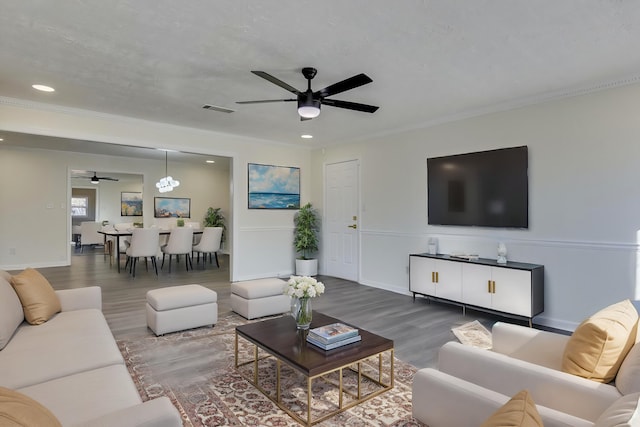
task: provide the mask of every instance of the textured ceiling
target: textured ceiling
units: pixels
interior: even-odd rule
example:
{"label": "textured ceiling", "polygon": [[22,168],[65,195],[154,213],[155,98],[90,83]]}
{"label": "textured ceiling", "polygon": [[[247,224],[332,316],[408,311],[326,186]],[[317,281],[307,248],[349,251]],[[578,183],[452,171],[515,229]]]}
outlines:
{"label": "textured ceiling", "polygon": [[[293,144],[318,147],[358,140],[447,120],[622,83],[635,82],[640,72],[640,2],[581,0],[444,0],[438,1],[332,0],[318,1],[296,0],[204,0],[182,1],[156,0],[63,0],[0,0],[0,96],[10,98],[126,116]],[[250,73],[261,69],[301,90],[306,83],[299,70],[306,65],[319,69],[311,87],[316,90],[362,72],[373,78],[373,83],[333,96],[337,99],[381,106],[377,113],[371,114],[324,106],[319,118],[301,123],[293,103],[238,105],[236,101],[289,98],[291,93]],[[55,93],[39,93],[30,87],[34,82],[55,86]],[[236,110],[229,114],[201,109],[207,103]],[[312,141],[299,139],[302,133],[314,134]]]}

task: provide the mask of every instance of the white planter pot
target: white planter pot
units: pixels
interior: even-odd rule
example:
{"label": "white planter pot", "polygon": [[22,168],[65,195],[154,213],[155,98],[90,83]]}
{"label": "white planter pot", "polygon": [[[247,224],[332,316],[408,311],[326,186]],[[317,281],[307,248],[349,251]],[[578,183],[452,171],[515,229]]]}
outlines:
{"label": "white planter pot", "polygon": [[317,276],[317,271],[318,259],[307,259],[309,260],[296,259],[296,276]]}

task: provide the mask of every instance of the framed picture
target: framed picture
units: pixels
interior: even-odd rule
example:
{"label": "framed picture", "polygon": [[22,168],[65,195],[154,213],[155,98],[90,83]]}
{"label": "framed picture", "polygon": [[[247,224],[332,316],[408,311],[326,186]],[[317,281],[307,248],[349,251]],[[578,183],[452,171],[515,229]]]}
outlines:
{"label": "framed picture", "polygon": [[121,216],[143,216],[143,205],[142,192],[121,192]]}
{"label": "framed picture", "polygon": [[248,163],[248,209],[300,209],[300,168],[257,164]]}
{"label": "framed picture", "polygon": [[158,197],[154,197],[154,218],[190,218],[190,198],[178,198]]}

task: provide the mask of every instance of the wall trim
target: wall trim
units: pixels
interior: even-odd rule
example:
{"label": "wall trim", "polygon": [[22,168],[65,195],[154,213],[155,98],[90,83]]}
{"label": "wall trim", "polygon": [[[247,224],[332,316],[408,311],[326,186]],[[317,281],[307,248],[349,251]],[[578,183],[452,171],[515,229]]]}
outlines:
{"label": "wall trim", "polygon": [[390,237],[413,238],[411,239],[420,238],[426,239],[430,237],[444,238],[454,240],[477,240],[493,242],[502,241],[506,243],[535,246],[550,247],[593,249],[625,250],[640,251],[640,243],[601,241],[587,241],[573,240],[551,239],[542,239],[532,238],[528,239],[518,238],[508,238],[501,236],[500,238],[485,236],[458,234],[434,233],[420,233],[387,231],[360,229],[361,235]]}

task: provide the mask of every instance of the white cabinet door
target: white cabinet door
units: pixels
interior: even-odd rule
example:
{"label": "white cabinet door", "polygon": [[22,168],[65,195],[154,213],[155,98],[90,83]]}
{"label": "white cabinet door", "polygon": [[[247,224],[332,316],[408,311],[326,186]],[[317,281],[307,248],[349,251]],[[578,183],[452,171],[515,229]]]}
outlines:
{"label": "white cabinet door", "polygon": [[532,316],[531,309],[532,305],[531,296],[531,273],[528,271],[506,268],[492,267],[492,279],[495,285],[492,302],[492,308],[495,310],[528,317]]}
{"label": "white cabinet door", "polygon": [[433,260],[433,270],[436,274],[435,295],[436,297],[451,300],[458,302],[462,300],[462,263],[439,260]]}
{"label": "white cabinet door", "polygon": [[462,271],[462,302],[466,304],[489,308],[492,308],[492,295],[489,282],[492,280],[492,267],[483,265],[471,264],[463,264]]}
{"label": "white cabinet door", "polygon": [[429,258],[416,256],[410,256],[410,291],[426,295],[435,296],[436,294],[435,284],[433,280],[433,260]]}

